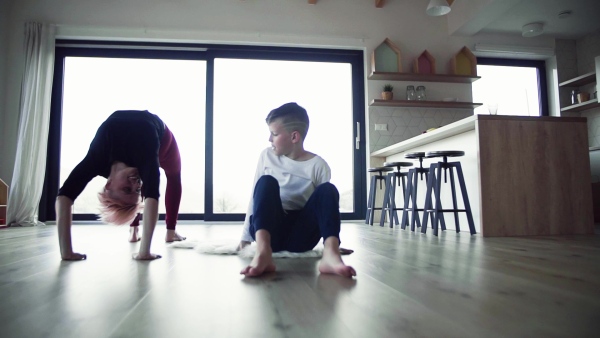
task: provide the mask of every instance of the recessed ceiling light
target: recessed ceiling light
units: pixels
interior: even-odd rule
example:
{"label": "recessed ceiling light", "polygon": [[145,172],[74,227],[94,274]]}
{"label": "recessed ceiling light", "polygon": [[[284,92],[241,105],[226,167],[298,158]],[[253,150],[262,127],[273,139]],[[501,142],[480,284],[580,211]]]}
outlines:
{"label": "recessed ceiling light", "polygon": [[565,10],[558,13],[558,18],[563,19],[570,17],[572,13],[573,12],[569,10]]}
{"label": "recessed ceiling light", "polygon": [[524,25],[522,28],[522,36],[525,37],[533,37],[541,35],[543,32],[543,23],[537,22],[536,23],[532,23]]}

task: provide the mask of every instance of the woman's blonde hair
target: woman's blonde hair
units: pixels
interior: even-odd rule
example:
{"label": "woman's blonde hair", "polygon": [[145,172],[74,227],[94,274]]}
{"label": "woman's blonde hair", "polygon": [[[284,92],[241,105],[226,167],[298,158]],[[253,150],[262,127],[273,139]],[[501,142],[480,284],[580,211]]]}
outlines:
{"label": "woman's blonde hair", "polygon": [[99,219],[104,222],[119,225],[123,225],[131,223],[139,211],[141,211],[142,207],[141,203],[131,204],[126,204],[109,196],[109,190],[103,190],[97,194],[101,205],[100,210]]}

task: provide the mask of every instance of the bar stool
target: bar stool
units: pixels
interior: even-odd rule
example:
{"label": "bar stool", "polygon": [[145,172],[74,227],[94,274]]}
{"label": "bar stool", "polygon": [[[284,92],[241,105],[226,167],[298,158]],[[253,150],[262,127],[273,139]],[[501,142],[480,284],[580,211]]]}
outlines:
{"label": "bar stool", "polygon": [[408,172],[401,172],[402,167],[409,167],[413,165],[411,162],[385,162],[384,167],[394,168],[397,170],[386,175],[385,192],[382,210],[382,216],[380,220],[380,226],[384,226],[386,215],[389,212],[390,228],[393,228],[394,220],[397,226],[399,223],[397,210],[403,210],[403,207],[399,208],[396,207],[396,184],[402,187],[402,195],[404,199],[406,193],[406,189]]}
{"label": "bar stool", "polygon": [[[405,229],[408,224],[408,218],[410,212],[411,222],[410,220],[411,231],[415,231],[415,227],[421,227],[421,224],[418,212],[426,210],[423,208],[419,208],[417,202],[418,182],[424,178],[426,185],[429,180],[429,168],[423,168],[423,160],[426,156],[425,152],[413,152],[405,155],[405,158],[410,159],[419,159],[419,167],[416,167],[409,169],[407,178],[408,184],[405,192],[403,213],[402,218],[402,229]],[[445,222],[442,214],[441,220],[443,229],[445,229]],[[426,195],[426,199],[431,198],[430,195]]]}
{"label": "bar stool", "polygon": [[368,172],[375,173],[371,178],[367,209],[366,215],[365,224],[373,225],[374,215],[375,210],[382,210],[382,207],[375,207],[376,195],[376,185],[379,181],[381,190],[383,187],[383,183],[385,182],[386,176],[384,176],[384,172],[388,172],[393,171],[393,168],[387,167],[374,167],[368,169]]}
{"label": "bar stool", "polygon": [[[432,227],[435,235],[437,236],[438,232],[437,226],[440,218],[444,212],[453,212],[455,220],[456,232],[460,231],[458,212],[465,212],[467,217],[470,233],[475,234],[476,232],[463,173],[460,161],[448,162],[448,157],[457,157],[464,156],[465,151],[431,151],[426,154],[427,158],[443,157],[443,160],[430,165],[429,174],[429,180],[427,186],[427,196],[423,224],[421,232],[425,234],[428,220],[428,214],[431,213],[432,223]],[[450,178],[453,209],[443,209],[441,205],[440,195],[441,197],[442,169],[444,170],[444,183],[447,183],[447,170],[450,174]],[[455,181],[454,176],[454,170],[455,168],[463,199],[464,209],[459,209],[457,205]],[[435,195],[436,205],[433,207],[431,197],[432,190]],[[445,226],[441,229],[446,230]]]}

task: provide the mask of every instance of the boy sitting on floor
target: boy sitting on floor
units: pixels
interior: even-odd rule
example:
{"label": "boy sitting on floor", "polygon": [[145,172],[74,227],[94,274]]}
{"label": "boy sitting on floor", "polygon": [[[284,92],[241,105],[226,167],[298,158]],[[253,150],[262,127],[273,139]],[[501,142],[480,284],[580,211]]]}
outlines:
{"label": "boy sitting on floor", "polygon": [[306,151],[303,144],[309,125],[309,120],[306,110],[295,103],[288,103],[271,111],[266,119],[270,133],[269,140],[272,146],[264,150],[259,158],[255,176],[254,192],[247,211],[242,238],[237,249],[242,249],[254,240],[257,242],[257,250],[251,263],[240,272],[246,276],[253,277],[277,270],[271,253],[279,251],[302,252],[313,249],[322,237],[324,241],[324,249],[318,269],[321,273],[336,274],[348,277],[356,276],[356,271],[350,266],[345,265],[341,257],[339,234],[340,230],[339,193],[336,187],[330,183],[331,171],[325,160],[313,153]]}

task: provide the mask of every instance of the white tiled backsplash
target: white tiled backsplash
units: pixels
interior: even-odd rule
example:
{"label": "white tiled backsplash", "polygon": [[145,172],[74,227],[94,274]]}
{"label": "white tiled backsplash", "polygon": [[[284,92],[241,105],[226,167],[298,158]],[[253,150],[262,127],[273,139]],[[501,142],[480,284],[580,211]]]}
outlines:
{"label": "white tiled backsplash", "polygon": [[[435,128],[446,125],[473,115],[472,109],[437,109],[415,108],[393,107],[369,107],[369,131],[370,153],[418,135],[430,128]],[[388,130],[375,130],[375,124],[384,125]]]}

